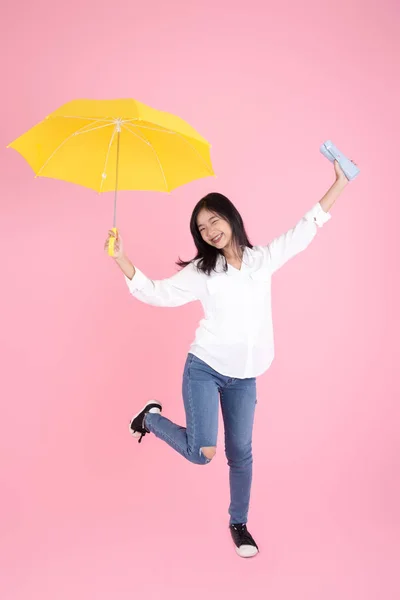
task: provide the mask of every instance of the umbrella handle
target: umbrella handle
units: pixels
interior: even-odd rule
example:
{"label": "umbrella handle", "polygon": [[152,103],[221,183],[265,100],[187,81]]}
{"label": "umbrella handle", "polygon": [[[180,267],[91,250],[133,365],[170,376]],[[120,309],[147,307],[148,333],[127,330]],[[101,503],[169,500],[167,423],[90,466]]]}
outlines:
{"label": "umbrella handle", "polygon": [[[110,256],[114,256],[115,240],[117,239],[113,237],[110,237],[108,247],[108,255]],[[117,236],[118,232],[117,228],[113,227],[112,230]]]}

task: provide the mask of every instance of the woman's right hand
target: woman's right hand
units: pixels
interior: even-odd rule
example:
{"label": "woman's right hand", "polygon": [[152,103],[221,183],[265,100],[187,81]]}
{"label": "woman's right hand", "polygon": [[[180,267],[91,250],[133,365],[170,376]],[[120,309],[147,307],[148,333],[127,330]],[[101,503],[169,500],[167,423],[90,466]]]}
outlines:
{"label": "woman's right hand", "polygon": [[104,246],[104,250],[108,253],[110,238],[114,238],[115,242],[114,243],[114,253],[112,257],[116,260],[124,258],[123,242],[121,237],[118,232],[116,233],[110,229]]}

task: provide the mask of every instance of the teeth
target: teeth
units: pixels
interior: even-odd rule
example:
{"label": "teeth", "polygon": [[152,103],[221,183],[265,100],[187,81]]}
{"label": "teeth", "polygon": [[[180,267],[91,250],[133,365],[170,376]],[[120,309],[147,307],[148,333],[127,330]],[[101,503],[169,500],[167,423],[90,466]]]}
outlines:
{"label": "teeth", "polygon": [[222,234],[218,235],[215,239],[214,237],[213,242],[217,242],[222,236]]}

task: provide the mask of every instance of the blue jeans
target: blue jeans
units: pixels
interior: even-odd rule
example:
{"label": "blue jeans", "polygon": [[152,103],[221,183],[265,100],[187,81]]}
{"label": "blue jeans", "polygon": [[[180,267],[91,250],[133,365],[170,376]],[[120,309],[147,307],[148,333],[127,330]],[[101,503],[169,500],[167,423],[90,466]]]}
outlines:
{"label": "blue jeans", "polygon": [[230,523],[247,523],[252,477],[252,435],[255,407],[257,402],[256,395],[256,378],[238,379],[223,376],[214,370],[204,362],[190,353],[185,364],[182,389],[186,416],[186,427],[181,427],[159,414],[148,413],[145,418],[145,424],[148,430],[164,441],[188,460],[201,466],[211,462],[202,452],[201,448],[217,446],[219,399],[221,404],[225,433],[225,451],[228,462],[231,500],[229,509]]}

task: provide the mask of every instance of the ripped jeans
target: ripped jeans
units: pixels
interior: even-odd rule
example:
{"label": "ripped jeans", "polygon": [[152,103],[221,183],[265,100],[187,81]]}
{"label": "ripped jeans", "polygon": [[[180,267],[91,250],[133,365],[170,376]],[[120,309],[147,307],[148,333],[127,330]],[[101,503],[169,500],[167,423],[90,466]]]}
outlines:
{"label": "ripped jeans", "polygon": [[202,452],[202,448],[217,446],[219,400],[221,405],[225,434],[225,451],[228,463],[231,501],[229,507],[230,523],[247,523],[252,477],[252,435],[255,407],[257,402],[256,395],[256,378],[238,379],[221,375],[201,360],[189,353],[185,365],[182,390],[186,415],[186,428],[175,424],[160,414],[148,413],[145,418],[145,424],[148,430],[164,441],[189,461],[199,465],[209,464],[210,460]]}

